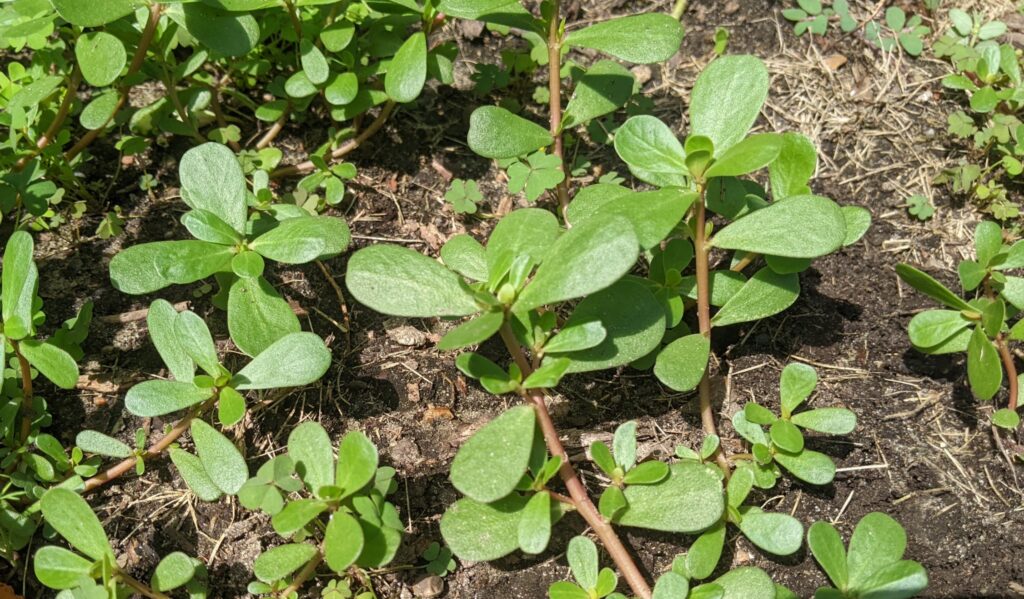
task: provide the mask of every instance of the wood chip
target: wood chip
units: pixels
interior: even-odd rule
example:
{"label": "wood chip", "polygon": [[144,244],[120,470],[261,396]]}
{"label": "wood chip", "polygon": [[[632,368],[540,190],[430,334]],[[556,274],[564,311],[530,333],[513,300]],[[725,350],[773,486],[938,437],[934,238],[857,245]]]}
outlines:
{"label": "wood chip", "polygon": [[423,415],[423,422],[430,422],[437,419],[441,419],[450,421],[454,419],[454,415],[450,408],[442,406],[436,406],[430,405],[425,411]]}
{"label": "wood chip", "polygon": [[846,64],[848,59],[844,55],[838,54],[833,54],[823,59],[822,62],[825,68],[829,71],[834,72]]}

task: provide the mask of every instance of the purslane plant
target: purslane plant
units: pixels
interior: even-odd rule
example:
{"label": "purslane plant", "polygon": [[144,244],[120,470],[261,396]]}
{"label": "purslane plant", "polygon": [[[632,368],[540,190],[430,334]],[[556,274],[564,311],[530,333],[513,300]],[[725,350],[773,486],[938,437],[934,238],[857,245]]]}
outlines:
{"label": "purslane plant", "polygon": [[48,401],[39,393],[37,375],[64,389],[73,389],[78,382],[79,370],[75,359],[81,357],[80,343],[84,340],[91,315],[91,304],[84,305],[81,313],[46,340],[41,339],[38,327],[44,323],[43,304],[37,293],[38,270],[34,260],[34,242],[26,231],[16,231],[9,237],[4,250],[0,283],[0,376],[0,490],[0,555],[10,560],[15,552],[25,547],[36,529],[37,517],[22,510],[24,504],[37,500],[49,485],[72,473],[92,474],[96,471],[93,463],[78,452],[70,456],[57,438],[41,430],[50,424]]}
{"label": "purslane plant", "polygon": [[248,586],[253,594],[275,593],[280,597],[290,597],[325,564],[330,571],[347,580],[349,586],[362,583],[367,577],[353,572],[383,567],[393,559],[400,545],[404,526],[395,507],[385,499],[397,489],[394,468],[379,467],[377,449],[362,432],[348,432],[338,444],[336,465],[330,437],[321,425],[305,421],[290,433],[285,454],[279,455],[261,466],[256,476],[245,482],[238,494],[239,501],[244,507],[269,514],[274,531],[291,542],[268,549],[254,561],[253,570],[257,580]]}
{"label": "purslane plant", "polygon": [[150,242],[130,247],[118,253],[110,262],[110,277],[116,289],[131,294],[146,294],[174,284],[187,284],[215,275],[221,289],[214,303],[226,310],[231,338],[241,350],[251,356],[259,355],[281,337],[300,331],[300,323],[288,304],[264,277],[265,259],[288,264],[302,264],[339,254],[348,246],[350,235],[344,219],[312,215],[294,204],[268,204],[250,212],[250,205],[256,202],[254,193],[249,192],[244,174],[233,152],[224,145],[209,143],[189,150],[181,159],[181,197],[191,209],[182,216],[182,222],[196,240]]}
{"label": "purslane plant", "polygon": [[[238,424],[246,414],[245,391],[304,386],[318,380],[330,366],[331,354],[318,335],[307,332],[288,333],[274,342],[234,374],[219,361],[213,338],[202,318],[190,311],[176,312],[172,304],[158,299],[150,307],[147,318],[150,335],[159,354],[173,376],[173,380],[151,380],[138,383],[129,390],[125,398],[125,406],[132,414],[142,417],[155,417],[185,411],[186,415],[178,421],[152,447],[135,449],[98,431],[83,431],[75,442],[85,453],[122,458],[121,462],[83,483],[84,491],[92,490],[166,450],[188,487],[202,500],[213,501],[224,495],[236,495],[250,476],[244,459],[232,441],[201,418],[216,406],[219,425],[229,427]],[[188,429],[197,450],[197,456],[171,444]],[[197,365],[202,373],[196,374]]]}
{"label": "purslane plant", "polygon": [[1008,390],[1007,407],[996,410],[991,417],[994,425],[1014,430],[1020,423],[1018,409],[1019,377],[1009,342],[1024,339],[1024,325],[1018,317],[1024,306],[1024,279],[1006,272],[1024,267],[1024,240],[1011,244],[1005,243],[1002,229],[994,222],[984,221],[977,225],[974,236],[975,259],[961,261],[957,268],[962,289],[969,294],[966,299],[955,293],[927,274],[907,264],[899,264],[895,270],[902,280],[918,291],[943,305],[944,309],[926,310],[915,315],[907,326],[910,341],[918,351],[932,355],[967,352],[967,378],[972,392],[979,400],[992,400],[1002,387],[1005,375]]}
{"label": "purslane plant", "polygon": [[47,545],[34,552],[33,569],[36,578],[48,588],[58,590],[57,599],[101,598],[116,599],[137,594],[156,599],[168,599],[166,593],[182,587],[193,598],[205,597],[207,590],[207,572],[204,563],[181,552],[171,553],[164,557],[156,567],[148,585],[135,579],[118,566],[112,547],[100,522],[84,499],[73,491],[59,487],[48,490],[40,500],[39,505],[46,523],[76,551],[71,551],[55,545]]}
{"label": "purslane plant", "polygon": [[440,9],[450,16],[480,20],[492,26],[518,28],[540,53],[538,59],[548,70],[548,128],[544,127],[501,106],[478,107],[471,116],[467,141],[470,148],[481,156],[498,160],[508,171],[510,192],[525,191],[528,199],[534,202],[545,190],[553,190],[563,213],[569,205],[570,195],[564,136],[571,131],[582,129],[589,123],[621,108],[633,95],[636,79],[627,68],[613,60],[599,60],[586,69],[576,65],[573,76],[575,86],[567,104],[563,105],[563,55],[571,48],[591,49],[630,63],[657,63],[671,58],[679,49],[684,32],[677,19],[665,14],[652,13],[615,18],[572,31],[567,31],[558,0],[541,1],[539,18],[528,11],[519,1],[499,2],[468,2],[464,0],[441,0]]}
{"label": "purslane plant", "polygon": [[[863,208],[842,209],[829,199],[807,194],[815,163],[814,147],[802,136],[769,134],[746,136],[766,96],[768,79],[764,66],[753,57],[725,57],[712,62],[695,84],[690,110],[694,134],[682,145],[663,123],[647,116],[630,119],[616,134],[616,148],[637,177],[662,189],[642,193],[607,184],[582,188],[564,214],[573,226],[564,230],[550,212],[532,208],[514,211],[498,222],[485,246],[468,235],[456,235],[441,250],[443,265],[408,248],[379,244],[352,255],[346,280],[354,299],[378,311],[405,317],[473,317],[441,337],[439,349],[462,349],[499,335],[513,359],[507,369],[472,351],[457,357],[456,366],[493,394],[517,393],[527,401],[486,424],[459,449],[451,468],[451,482],[464,495],[442,517],[441,532],[454,553],[465,560],[494,560],[517,550],[537,554],[547,548],[552,528],[567,511],[577,511],[597,535],[635,596],[652,597],[651,587],[618,538],[616,525],[690,534],[707,532],[689,570],[684,559],[668,580],[654,587],[686,589],[715,570],[728,521],[769,552],[791,553],[799,549],[803,528],[795,519],[741,505],[753,486],[771,488],[779,474],[774,462],[817,484],[828,484],[836,470],[829,459],[823,468],[817,453],[803,448],[800,426],[845,434],[856,422],[846,410],[794,412],[813,390],[816,377],[804,367],[791,367],[783,374],[783,416],[750,412],[771,429],[767,436],[755,422],[744,429],[755,447],[751,455],[726,456],[717,438],[708,382],[711,326],[755,321],[790,307],[799,293],[798,273],[817,258],[858,240],[871,220]],[[546,405],[544,391],[556,387],[564,375],[632,364],[650,368],[668,386],[682,392],[701,386],[702,421],[709,438],[702,453],[679,451],[683,459],[670,465],[653,461],[636,464],[635,423],[619,428],[613,451],[599,443],[591,447],[591,457],[611,481],[596,507],[567,457]],[[764,573],[752,568],[714,582],[746,597],[774,597],[775,587]],[[737,250],[732,267],[710,271],[710,248]],[[769,167],[774,202],[757,185],[737,177]],[[692,334],[682,320],[691,296],[697,299],[698,333]],[[707,208],[733,222],[712,237]],[[629,275],[642,251],[648,263],[649,279]],[[577,578],[581,592],[601,594],[615,589]],[[767,264],[748,280],[741,271],[762,259]],[[689,278],[682,273],[695,258],[697,273]],[[557,474],[568,494],[551,489]],[[711,318],[711,301],[722,308]]]}

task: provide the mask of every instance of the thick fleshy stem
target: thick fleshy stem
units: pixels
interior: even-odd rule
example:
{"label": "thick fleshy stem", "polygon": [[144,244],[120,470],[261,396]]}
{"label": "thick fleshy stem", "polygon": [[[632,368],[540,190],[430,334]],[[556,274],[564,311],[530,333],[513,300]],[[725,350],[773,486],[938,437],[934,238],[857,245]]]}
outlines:
{"label": "thick fleshy stem", "polygon": [[22,396],[20,408],[22,413],[21,426],[19,435],[20,445],[25,445],[31,432],[31,424],[33,416],[33,410],[32,403],[34,395],[31,368],[29,363],[20,350],[20,344],[16,341],[12,340],[10,341],[19,364],[19,368],[22,382]]}
{"label": "thick fleshy stem", "polygon": [[[562,443],[546,405],[543,391],[538,389],[525,390],[524,397],[534,405],[539,423],[548,449],[552,456],[559,456],[562,460],[559,476],[568,491],[572,502],[578,512],[593,530],[606,549],[634,594],[643,599],[651,599],[651,590],[642,572],[610,523],[605,520],[591,500],[586,489],[572,465]],[[513,359],[525,378],[534,370],[507,321],[499,331],[501,337]]]}
{"label": "thick fleshy stem", "polygon": [[136,592],[151,599],[171,599],[170,596],[153,590],[148,586],[130,576],[122,571],[118,570],[116,575],[118,579]]}
{"label": "thick fleshy stem", "polygon": [[67,89],[53,121],[44,133],[36,142],[36,147],[28,154],[19,159],[12,169],[16,172],[20,172],[27,166],[29,162],[45,149],[57,135],[68,115],[73,102],[77,94],[78,87],[82,78],[80,67],[76,64],[70,77]]}
{"label": "thick fleshy stem", "polygon": [[1009,398],[1008,399],[1008,409],[1013,410],[1017,410],[1018,400],[1018,391],[1017,370],[1011,353],[1004,337],[1000,334],[996,339],[996,345],[1007,373]]}
{"label": "thick fleshy stem", "polygon": [[[698,189],[698,197],[694,206],[694,237],[696,269],[697,297],[697,309],[699,332],[711,341],[710,305],[710,279],[709,248],[706,237],[705,187],[701,184]],[[712,401],[708,365],[699,384],[699,398],[702,427],[706,435],[718,435]],[[715,453],[716,462],[728,480],[731,471],[729,462],[721,446]]]}
{"label": "thick fleshy stem", "polygon": [[550,19],[547,42],[548,46],[549,119],[550,123],[550,133],[554,140],[553,151],[560,161],[558,166],[563,173],[563,179],[556,187],[556,193],[559,204],[559,211],[564,220],[569,203],[568,182],[565,165],[564,146],[562,130],[561,65],[561,54],[562,44],[560,6],[559,0],[551,0],[552,13]]}
{"label": "thick fleshy stem", "polygon": [[275,595],[280,598],[284,599],[288,597],[299,590],[306,581],[314,575],[317,569],[324,559],[322,551],[318,551],[316,555],[312,558],[294,578],[290,584],[283,590]]}

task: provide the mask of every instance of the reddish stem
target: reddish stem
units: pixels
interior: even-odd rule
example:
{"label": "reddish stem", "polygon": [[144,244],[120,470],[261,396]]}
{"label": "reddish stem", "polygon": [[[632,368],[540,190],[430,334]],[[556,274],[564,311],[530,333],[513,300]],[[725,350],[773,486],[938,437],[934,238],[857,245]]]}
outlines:
{"label": "reddish stem", "polygon": [[18,360],[22,383],[22,391],[21,408],[22,416],[19,437],[20,441],[19,445],[23,446],[26,442],[31,432],[31,424],[33,416],[33,411],[32,402],[34,395],[33,384],[30,365],[28,361],[20,351],[20,344],[18,341],[10,340],[13,349]]}
{"label": "reddish stem", "polygon": [[[645,578],[612,526],[603,517],[590,499],[587,491],[570,462],[546,405],[543,392],[539,389],[525,390],[525,396],[534,406],[548,449],[552,456],[559,456],[562,460],[559,475],[569,493],[572,503],[580,514],[597,535],[619,569],[623,577],[634,593],[643,599],[651,599],[651,590]],[[533,369],[512,331],[507,321],[498,332],[524,377],[532,373]]]}
{"label": "reddish stem", "polygon": [[28,154],[24,156],[14,165],[13,170],[19,172],[23,170],[31,160],[41,153],[52,141],[56,136],[67,117],[76,95],[81,79],[81,71],[77,63],[72,72],[67,89],[53,121],[36,143],[36,147]]}
{"label": "reddish stem", "polygon": [[1005,339],[1000,334],[996,339],[996,345],[1004,366],[1007,372],[1009,396],[1008,401],[1008,409],[1013,410],[1017,410],[1018,400],[1018,387],[1017,372],[1013,358]]}
{"label": "reddish stem", "polygon": [[561,76],[561,22],[559,0],[551,1],[552,11],[548,34],[548,55],[549,59],[548,70],[549,106],[550,133],[554,140],[553,152],[560,160],[559,167],[563,174],[563,179],[556,187],[556,193],[559,204],[559,211],[564,219],[570,201],[568,191],[568,177],[565,166],[564,145],[561,129],[562,117]]}

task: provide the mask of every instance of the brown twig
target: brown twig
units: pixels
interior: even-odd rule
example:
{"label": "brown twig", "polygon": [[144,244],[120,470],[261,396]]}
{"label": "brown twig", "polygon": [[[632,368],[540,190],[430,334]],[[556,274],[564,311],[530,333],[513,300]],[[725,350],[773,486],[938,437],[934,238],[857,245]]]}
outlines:
{"label": "brown twig", "polygon": [[[155,35],[162,11],[161,4],[155,3],[150,8],[150,15],[142,34],[137,48],[125,77],[130,77],[140,69]],[[86,132],[72,148],[65,153],[65,161],[71,161],[95,141],[126,102],[130,86],[122,85],[119,90],[119,99],[112,114],[102,126]]]}
{"label": "brown twig", "polygon": [[562,123],[561,72],[561,50],[562,44],[561,31],[560,4],[558,0],[551,1],[552,13],[548,33],[548,72],[550,132],[554,140],[553,152],[560,159],[559,168],[563,174],[563,179],[556,187],[556,193],[559,204],[559,212],[564,220],[569,203],[568,180],[565,166],[564,143],[561,129]]}
{"label": "brown twig", "polygon": [[[698,190],[698,196],[694,206],[695,220],[694,240],[696,268],[697,300],[697,308],[699,332],[711,341],[710,300],[709,249],[706,237],[705,186],[701,184]],[[706,435],[718,435],[713,408],[708,370],[711,364],[707,364],[699,385],[699,398],[702,427]],[[721,447],[716,452],[716,461],[727,480],[730,474],[730,464]]]}
{"label": "brown twig", "polygon": [[[384,105],[381,111],[371,124],[356,137],[346,142],[330,154],[330,161],[338,160],[357,149],[378,131],[388,119],[396,105],[395,101],[389,100]],[[312,161],[306,161],[298,164],[279,167],[271,173],[271,178],[287,178],[307,174],[316,168]]]}
{"label": "brown twig", "polygon": [[[643,599],[651,599],[651,590],[644,576],[612,526],[603,517],[590,499],[587,491],[572,465],[560,439],[545,402],[543,391],[539,389],[525,390],[525,398],[533,404],[546,444],[551,455],[561,457],[562,461],[559,474],[570,496],[572,503],[583,518],[594,531],[617,566],[633,593]],[[506,322],[498,332],[524,377],[528,375],[534,370],[515,337],[510,325]]]}

